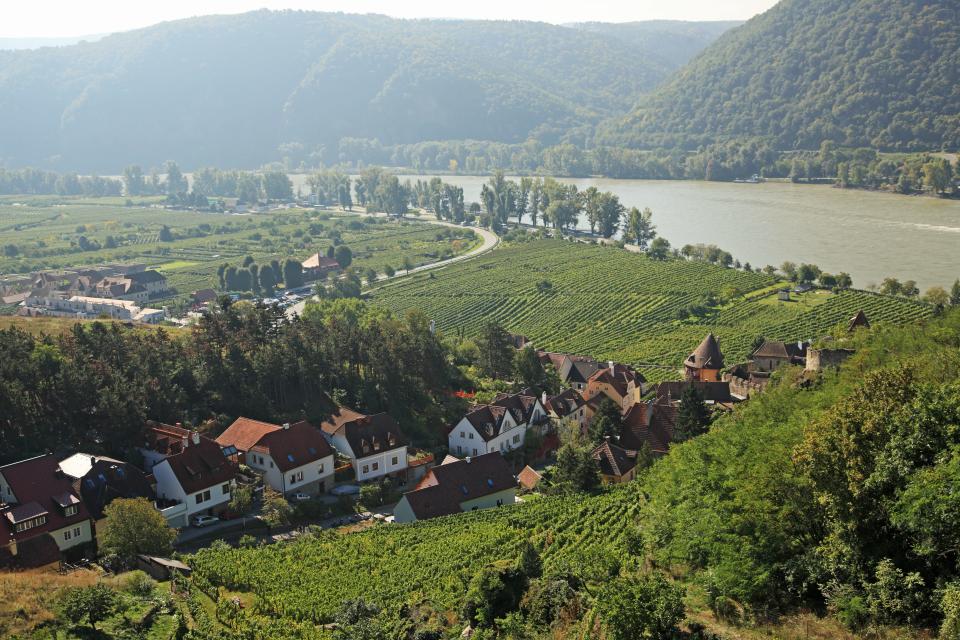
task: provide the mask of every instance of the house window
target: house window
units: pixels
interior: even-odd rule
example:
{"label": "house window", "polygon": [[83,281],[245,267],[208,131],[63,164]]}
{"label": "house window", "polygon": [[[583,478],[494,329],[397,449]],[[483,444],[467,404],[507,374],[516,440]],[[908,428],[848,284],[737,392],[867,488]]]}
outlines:
{"label": "house window", "polygon": [[295,483],[303,480],[303,473],[304,472],[300,471],[298,472],[290,475],[290,483],[293,484]]}
{"label": "house window", "polygon": [[376,471],[379,469],[379,464],[378,462],[374,462],[373,464],[372,462],[372,468],[375,472]]}
{"label": "house window", "polygon": [[195,497],[196,504],[201,504],[203,501],[203,495],[199,492]]}
{"label": "house window", "polygon": [[230,491],[230,483],[227,483],[222,486],[222,494],[225,495],[229,495]]}
{"label": "house window", "polygon": [[465,432],[463,431],[460,432],[460,437],[463,438],[465,437]]}
{"label": "house window", "polygon": [[469,439],[474,439],[474,433],[471,432],[469,435]]}
{"label": "house window", "polygon": [[70,516],[76,515],[78,511],[78,507],[76,505],[72,505],[65,508],[65,516],[69,517]]}
{"label": "house window", "polygon": [[203,492],[204,500],[205,501],[207,501],[211,499],[211,490],[207,490]]}
{"label": "house window", "polygon": [[397,456],[393,456],[392,459],[391,464],[394,466],[398,465],[398,458]]}
{"label": "house window", "polygon": [[472,454],[473,456],[477,456],[477,449],[475,448],[472,449]]}
{"label": "house window", "polygon": [[363,465],[362,469],[362,473],[365,474],[369,472],[369,466],[367,465]]}
{"label": "house window", "polygon": [[498,507],[503,505],[503,501],[502,499],[498,499],[496,502],[496,506],[498,506]]}
{"label": "house window", "polygon": [[269,462],[269,466],[271,469],[274,468],[274,464],[272,460]]}
{"label": "house window", "polygon": [[318,472],[319,474],[323,474],[324,472],[324,465],[322,462],[318,467]]}
{"label": "house window", "polygon": [[462,454],[462,447],[459,445],[457,445],[457,453],[458,455]]}
{"label": "house window", "polygon": [[76,527],[75,529],[74,527],[73,533],[74,537],[80,537],[81,533],[81,529],[80,527]]}
{"label": "house window", "polygon": [[64,540],[67,541],[71,540],[72,536],[72,534],[70,530],[66,530],[65,532],[64,530]]}
{"label": "house window", "polygon": [[519,434],[513,436],[513,441],[514,443],[518,443],[520,442],[520,438]]}

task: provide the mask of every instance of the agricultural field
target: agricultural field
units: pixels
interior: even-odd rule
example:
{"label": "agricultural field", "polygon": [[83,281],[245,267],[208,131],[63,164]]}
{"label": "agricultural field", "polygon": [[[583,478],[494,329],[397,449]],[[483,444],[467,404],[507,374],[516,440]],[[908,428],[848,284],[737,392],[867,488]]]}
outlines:
{"label": "agricultural field", "polygon": [[[139,262],[163,272],[176,293],[169,302],[185,299],[193,290],[217,287],[217,267],[224,262],[238,266],[248,254],[259,264],[290,258],[303,259],[314,252],[326,250],[336,236],[353,251],[355,265],[362,270],[372,268],[382,273],[387,265],[400,269],[406,257],[416,266],[469,251],[478,241],[469,230],[440,228],[416,221],[391,222],[350,212],[286,209],[257,214],[225,214],[167,210],[146,206],[126,207],[112,199],[92,200],[57,200],[51,197],[13,201],[9,198],[0,200],[0,275],[46,269],[71,268],[113,262]],[[174,240],[161,243],[160,234],[164,226],[169,227]],[[87,250],[80,248],[83,236]]]}
{"label": "agricultural field", "polygon": [[[470,262],[386,284],[373,293],[375,300],[399,313],[412,308],[421,309],[448,334],[475,336],[487,321],[497,321],[509,331],[530,337],[538,347],[631,363],[642,368],[652,381],[674,376],[684,357],[711,331],[719,337],[728,365],[746,359],[757,336],[788,341],[815,339],[828,333],[862,309],[872,321],[904,322],[930,316],[933,308],[921,302],[860,291],[811,291],[781,303],[776,294],[782,283],[772,276],[679,259],[656,261],[618,248],[551,240],[509,245]],[[702,315],[679,319],[682,311],[709,296],[717,299]]]}
{"label": "agricultural field", "polygon": [[540,553],[545,574],[569,570],[589,584],[598,584],[618,573],[621,566],[633,561],[627,552],[627,538],[636,528],[640,504],[639,483],[633,483],[578,500],[561,496],[532,498],[520,505],[461,514],[404,525],[381,525],[366,531],[344,536],[329,531],[294,542],[254,548],[214,548],[203,550],[190,559],[194,586],[216,596],[219,590],[253,594],[253,604],[239,611],[230,624],[249,638],[266,629],[283,630],[283,634],[256,637],[317,637],[315,625],[330,623],[344,600],[363,598],[378,605],[386,615],[390,638],[399,636],[404,620],[404,604],[421,613],[455,611],[464,599],[470,579],[487,563],[500,559],[516,560],[522,543],[530,540]]}

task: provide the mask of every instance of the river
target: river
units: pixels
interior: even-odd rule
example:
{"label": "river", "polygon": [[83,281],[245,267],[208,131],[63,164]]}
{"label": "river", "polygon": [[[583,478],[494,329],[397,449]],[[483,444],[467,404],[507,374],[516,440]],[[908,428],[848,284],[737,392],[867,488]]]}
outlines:
{"label": "river", "polygon": [[[827,272],[849,272],[858,288],[880,283],[886,276],[915,280],[922,290],[935,284],[947,287],[960,276],[960,201],[785,183],[742,184],[692,181],[658,181],[595,179],[562,179],[582,189],[592,186],[616,193],[626,207],[651,207],[658,232],[676,247],[695,243],[715,244],[752,266],[779,265],[786,260],[816,264]],[[473,176],[443,176],[443,180],[463,187],[466,202],[479,201],[481,186],[488,178]],[[402,180],[429,177],[401,175]],[[291,176],[296,184],[306,177]],[[583,219],[578,226],[588,228]]]}

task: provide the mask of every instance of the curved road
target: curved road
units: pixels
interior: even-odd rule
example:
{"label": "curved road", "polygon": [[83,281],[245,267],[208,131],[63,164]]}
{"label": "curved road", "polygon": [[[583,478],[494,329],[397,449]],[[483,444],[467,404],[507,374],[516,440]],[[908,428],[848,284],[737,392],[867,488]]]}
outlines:
{"label": "curved road", "polygon": [[[486,253],[494,249],[500,242],[500,237],[495,233],[487,229],[476,227],[468,227],[482,237],[483,242],[478,246],[464,254],[440,261],[422,265],[409,270],[398,270],[393,277],[383,276],[377,284],[416,273],[441,268],[459,262],[465,261]],[[420,215],[409,218],[426,223],[463,229],[460,225],[437,220],[437,218]],[[302,313],[309,298],[286,309],[289,316]]]}

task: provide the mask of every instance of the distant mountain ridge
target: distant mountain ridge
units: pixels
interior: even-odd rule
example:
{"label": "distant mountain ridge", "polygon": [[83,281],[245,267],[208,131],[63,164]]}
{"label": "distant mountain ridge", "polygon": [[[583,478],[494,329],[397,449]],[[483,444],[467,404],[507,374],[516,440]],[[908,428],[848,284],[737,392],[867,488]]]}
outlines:
{"label": "distant mountain ridge", "polygon": [[624,113],[720,32],[716,26],[700,28],[683,23],[660,24],[646,36],[641,27],[577,28],[519,21],[398,20],[383,16],[289,11],[252,13],[181,20],[108,36],[97,42],[28,51],[0,51],[0,164],[81,171],[115,172],[130,162],[152,167],[173,158],[189,169],[209,164],[227,167],[254,167],[286,155],[314,161],[337,162],[342,138],[374,139],[386,144],[469,139],[519,143],[532,137],[552,145],[572,132]]}
{"label": "distant mountain ridge", "polygon": [[752,137],[766,138],[782,149],[815,149],[827,138],[845,146],[869,146],[887,150],[935,150],[960,148],[960,4],[955,0],[783,0],[767,12],[724,34],[670,81],[645,97],[628,116],[604,125],[600,141],[643,148],[680,146],[690,149],[709,143]]}

